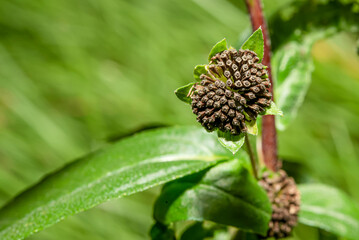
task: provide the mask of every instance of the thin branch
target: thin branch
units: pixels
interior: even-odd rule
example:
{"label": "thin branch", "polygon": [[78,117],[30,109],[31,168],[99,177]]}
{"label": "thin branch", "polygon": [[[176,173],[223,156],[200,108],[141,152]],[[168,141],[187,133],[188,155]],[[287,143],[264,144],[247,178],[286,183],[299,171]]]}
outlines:
{"label": "thin branch", "polygon": [[250,143],[248,134],[246,132],[245,134],[245,143],[247,148],[248,154],[249,154],[252,167],[253,173],[255,178],[258,179],[258,169],[256,160],[254,155],[253,150]]}
{"label": "thin branch", "polygon": [[[275,117],[272,115],[263,116],[262,127],[262,145],[263,159],[266,166],[273,171],[277,171],[280,165],[278,160],[277,149],[277,139],[275,125]],[[262,63],[268,67],[267,71],[271,82],[270,92],[272,93],[272,101],[273,99],[273,84],[271,72],[271,68],[270,59],[271,55],[269,34],[267,26],[263,14],[261,2],[260,0],[246,0],[246,4],[250,15],[253,31],[254,31],[261,26],[264,38],[264,55]]]}

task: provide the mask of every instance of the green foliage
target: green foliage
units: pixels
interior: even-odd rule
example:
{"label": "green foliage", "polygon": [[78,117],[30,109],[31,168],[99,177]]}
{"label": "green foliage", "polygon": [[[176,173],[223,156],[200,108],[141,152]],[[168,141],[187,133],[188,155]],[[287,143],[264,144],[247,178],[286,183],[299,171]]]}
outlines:
{"label": "green foliage", "polygon": [[194,77],[197,82],[198,82],[202,81],[200,79],[201,74],[206,74],[206,72],[207,74],[206,65],[197,65],[196,67],[195,65],[194,73]]}
{"label": "green foliage", "polygon": [[156,222],[152,227],[150,231],[150,235],[152,240],[175,240],[175,232],[171,229],[164,225],[158,222]]}
{"label": "green foliage", "polygon": [[290,122],[295,118],[299,108],[303,102],[311,81],[311,76],[313,69],[314,69],[310,52],[312,44],[310,43],[305,43],[301,44],[297,42],[291,42],[284,46],[276,53],[274,66],[276,66],[275,70],[274,70],[277,82],[276,94],[278,107],[284,112],[284,116],[277,118],[277,125],[278,129],[283,130],[287,127]]}
{"label": "green foliage", "polygon": [[261,27],[255,31],[241,47],[241,49],[246,49],[254,51],[257,55],[260,60],[260,62],[262,61],[264,53],[264,42],[263,35]]}
{"label": "green foliage", "polygon": [[193,85],[196,83],[190,83],[177,89],[175,91],[176,96],[182,101],[186,103],[191,104],[192,100],[190,96],[189,95],[190,91],[193,89]]}
{"label": "green foliage", "polygon": [[223,132],[219,130],[217,130],[218,141],[222,144],[221,145],[230,151],[234,154],[242,147],[245,141],[245,135],[243,134],[237,135],[233,135],[228,132]]}
{"label": "green foliage", "polygon": [[36,185],[18,196],[11,202],[3,207],[0,211],[0,235],[1,239],[23,238],[65,218],[70,215],[83,211],[110,199],[126,196],[203,169],[208,167],[220,160],[224,160],[230,157],[218,144],[214,135],[207,134],[203,130],[192,127],[177,127],[145,132],[123,140],[111,146],[80,159],[48,176]]}
{"label": "green foliage", "polygon": [[258,129],[257,120],[254,120],[250,121],[245,121],[246,125],[248,129],[248,134],[255,135],[259,134],[258,133]]}
{"label": "green foliage", "polygon": [[304,184],[298,186],[301,193],[301,206],[299,218],[300,222],[307,225],[321,228],[327,231],[349,239],[358,239],[359,235],[359,209],[358,204],[341,191],[335,188],[319,184]]}
{"label": "green foliage", "polygon": [[225,226],[212,223],[208,222],[202,223],[204,222],[196,222],[185,230],[182,234],[180,239],[183,240],[202,240],[210,238],[215,236],[216,232],[226,232],[227,230]]}
{"label": "green foliage", "polygon": [[189,220],[194,220],[199,221],[210,220],[217,223],[235,226],[241,229],[261,234],[266,234],[271,214],[271,205],[265,192],[258,184],[254,178],[243,164],[243,159],[222,163],[206,171],[191,175],[165,185],[162,192],[155,205],[154,216],[157,221],[167,224],[178,221]]}
{"label": "green foliage", "polygon": [[272,100],[270,107],[266,109],[263,115],[276,115],[283,116],[283,113]]}
{"label": "green foliage", "polygon": [[215,44],[211,50],[209,55],[208,57],[208,61],[211,61],[211,58],[218,53],[219,53],[227,49],[227,42],[225,38],[224,39]]}

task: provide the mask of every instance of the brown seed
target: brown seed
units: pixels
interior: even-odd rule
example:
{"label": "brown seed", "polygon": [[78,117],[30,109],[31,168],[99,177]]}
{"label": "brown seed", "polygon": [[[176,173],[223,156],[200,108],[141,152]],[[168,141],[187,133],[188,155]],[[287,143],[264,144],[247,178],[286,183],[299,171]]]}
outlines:
{"label": "brown seed", "polygon": [[243,85],[246,87],[252,86],[250,85],[252,84],[248,81],[243,81]]}
{"label": "brown seed", "polygon": [[239,70],[238,69],[238,66],[235,64],[232,65],[232,70],[235,71]]}
{"label": "brown seed", "polygon": [[229,58],[226,62],[227,67],[228,66],[231,66],[232,64],[232,62]]}
{"label": "brown seed", "polygon": [[224,105],[222,108],[222,112],[225,113],[227,113],[229,110],[229,106],[228,105]]}
{"label": "brown seed", "polygon": [[[211,91],[207,93],[207,97],[211,99],[216,93],[212,91]],[[217,91],[218,91],[218,90],[217,89]]]}
{"label": "brown seed", "polygon": [[226,70],[224,71],[224,75],[226,78],[230,78],[231,74],[230,71]]}
{"label": "brown seed", "polygon": [[231,93],[233,92],[227,89],[226,91],[225,89],[225,95],[227,98],[231,98],[233,93]]}
{"label": "brown seed", "polygon": [[239,65],[242,61],[243,60],[239,57],[238,56],[235,60]]}
{"label": "brown seed", "polygon": [[224,128],[226,131],[231,131],[232,128],[230,123],[229,123],[225,125]]}
{"label": "brown seed", "polygon": [[256,98],[255,94],[251,93],[253,92],[249,92],[244,94],[248,99],[255,99]]}
{"label": "brown seed", "polygon": [[224,95],[224,90],[223,89],[219,89],[217,90],[216,90],[215,94],[216,92],[216,94],[221,96]]}
{"label": "brown seed", "polygon": [[211,99],[207,101],[206,106],[207,107],[212,107],[214,103],[215,102]]}
{"label": "brown seed", "polygon": [[231,79],[229,79],[226,81],[226,85],[229,87],[232,87],[233,85],[233,83]]}
{"label": "brown seed", "polygon": [[227,99],[224,95],[223,97],[221,97],[220,101],[221,105],[223,105],[227,103]]}
{"label": "brown seed", "polygon": [[235,117],[235,111],[232,109],[230,109],[228,113],[228,116],[232,118]]}
{"label": "brown seed", "polygon": [[221,105],[219,101],[215,101],[217,102],[214,102],[213,107],[217,109],[221,107]]}
{"label": "brown seed", "polygon": [[242,85],[241,81],[237,80],[239,81],[236,81],[234,85],[238,88],[242,87]]}
{"label": "brown seed", "polygon": [[235,108],[236,106],[235,101],[233,100],[229,100],[228,102],[228,106],[231,108]]}
{"label": "brown seed", "polygon": [[239,71],[236,71],[234,74],[235,79],[240,79],[241,77],[241,75]]}
{"label": "brown seed", "polygon": [[249,67],[248,66],[247,64],[243,64],[242,66],[242,70],[243,72],[247,71]]}
{"label": "brown seed", "polygon": [[203,97],[202,97],[201,101],[205,103],[210,99],[206,96],[205,96]]}

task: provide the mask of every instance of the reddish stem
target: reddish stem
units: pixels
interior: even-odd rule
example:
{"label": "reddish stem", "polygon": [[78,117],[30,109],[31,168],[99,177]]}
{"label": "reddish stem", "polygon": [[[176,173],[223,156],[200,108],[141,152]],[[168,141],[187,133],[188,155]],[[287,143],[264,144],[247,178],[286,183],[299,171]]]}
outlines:
{"label": "reddish stem", "polygon": [[[277,141],[275,123],[275,117],[272,115],[263,116],[262,125],[262,145],[263,159],[266,166],[273,171],[277,171],[280,164],[278,160],[277,149]],[[264,56],[262,62],[264,65],[268,66],[268,73],[271,84],[270,91],[272,94],[272,101],[273,99],[273,84],[271,72],[271,68],[270,59],[271,55],[269,34],[266,22],[263,15],[262,6],[260,0],[246,0],[246,4],[250,15],[253,31],[254,31],[261,26],[264,38]]]}

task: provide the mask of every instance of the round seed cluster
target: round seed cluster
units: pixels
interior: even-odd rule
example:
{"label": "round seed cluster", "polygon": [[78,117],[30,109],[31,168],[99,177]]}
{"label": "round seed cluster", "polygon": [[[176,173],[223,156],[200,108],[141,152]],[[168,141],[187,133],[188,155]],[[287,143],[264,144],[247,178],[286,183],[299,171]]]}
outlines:
{"label": "round seed cluster", "polygon": [[247,131],[245,120],[249,121],[256,120],[258,114],[263,113],[266,108],[270,106],[272,94],[268,91],[270,84],[265,66],[260,63],[256,53],[249,50],[241,50],[229,49],[215,55],[206,67],[207,73],[200,76],[201,82],[195,85],[191,94],[192,102],[192,110],[197,116],[197,121],[201,123],[209,132],[218,129],[224,132],[229,132],[234,135]]}
{"label": "round seed cluster", "polygon": [[298,214],[300,207],[300,193],[297,188],[293,178],[287,176],[284,170],[280,170],[275,176],[270,176],[269,172],[265,172],[262,177],[259,183],[266,191],[269,198],[271,202],[273,211],[271,220],[269,224],[269,229],[266,238],[272,237],[279,238],[283,238],[289,236],[293,228],[297,223],[298,218]]}

